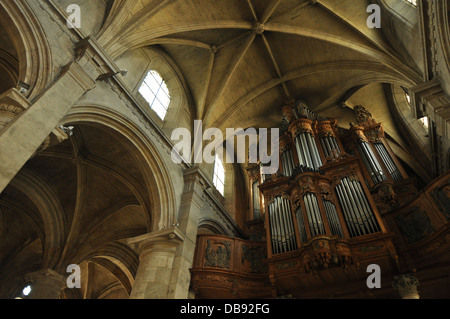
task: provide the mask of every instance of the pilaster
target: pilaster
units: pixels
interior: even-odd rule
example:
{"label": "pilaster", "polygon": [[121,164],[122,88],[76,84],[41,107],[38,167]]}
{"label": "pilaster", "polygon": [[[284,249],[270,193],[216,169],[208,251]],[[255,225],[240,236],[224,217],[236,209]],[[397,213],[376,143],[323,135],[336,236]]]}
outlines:
{"label": "pilaster", "polygon": [[191,278],[190,269],[193,263],[195,251],[199,221],[201,214],[201,210],[203,206],[202,195],[207,185],[206,179],[203,176],[199,168],[196,166],[186,170],[184,176],[185,185],[179,212],[178,225],[179,229],[185,233],[185,239],[183,244],[178,247],[175,256],[173,268],[169,289],[169,298],[174,299],[184,299],[188,298]]}

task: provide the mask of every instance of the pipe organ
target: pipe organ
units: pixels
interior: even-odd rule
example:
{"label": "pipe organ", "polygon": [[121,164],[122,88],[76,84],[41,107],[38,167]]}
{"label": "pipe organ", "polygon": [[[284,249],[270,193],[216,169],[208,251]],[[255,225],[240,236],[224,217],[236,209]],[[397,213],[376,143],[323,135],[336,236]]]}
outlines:
{"label": "pipe organ", "polygon": [[200,235],[192,275],[193,288],[197,295],[209,298],[219,292],[223,298],[266,298],[290,295],[300,298],[323,297],[323,291],[353,293],[354,287],[365,287],[367,278],[367,266],[375,263],[382,268],[383,276],[394,276],[414,270],[421,265],[426,272],[432,259],[440,266],[450,263],[450,222],[450,172],[433,182],[419,194],[386,141],[381,123],[375,122],[370,113],[361,106],[354,107],[357,123],[351,123],[348,130],[338,128],[336,120],[317,116],[303,103],[296,102],[284,107],[280,138],[279,171],[272,175],[262,175],[260,164],[251,164],[246,169],[249,180],[248,212],[246,224],[247,240],[232,238],[220,235]]}
{"label": "pipe organ", "polygon": [[[260,193],[266,200],[266,212],[265,225],[267,234],[269,255],[274,256],[297,250],[316,238],[322,236],[348,239],[386,233],[386,229],[371,193],[374,187],[388,181],[401,182],[406,176],[400,170],[393,154],[380,137],[380,125],[371,119],[371,115],[362,107],[354,108],[358,124],[351,124],[348,134],[353,141],[345,147],[339,133],[336,120],[315,115],[303,102],[296,102],[283,108],[280,142],[280,171],[273,175],[261,176]],[[352,150],[353,157],[347,153],[348,148]]]}

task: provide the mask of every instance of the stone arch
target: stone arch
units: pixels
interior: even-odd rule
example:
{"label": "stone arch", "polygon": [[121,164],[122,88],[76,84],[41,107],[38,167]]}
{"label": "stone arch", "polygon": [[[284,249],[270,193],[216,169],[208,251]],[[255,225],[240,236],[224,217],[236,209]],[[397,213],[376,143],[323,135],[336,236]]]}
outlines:
{"label": "stone arch", "polygon": [[18,55],[18,81],[31,86],[25,94],[29,99],[33,98],[45,89],[51,81],[52,75],[52,60],[48,42],[45,34],[33,12],[26,2],[20,1],[2,1],[0,4],[0,23],[4,28],[11,38]]}
{"label": "stone arch", "polygon": [[36,175],[29,171],[22,169],[16,177],[11,181],[11,185],[25,194],[34,204],[38,210],[42,219],[44,227],[45,238],[41,238],[43,253],[44,251],[43,268],[51,268],[55,266],[59,260],[65,241],[65,237],[67,233],[66,223],[64,209],[56,194],[50,187]]}
{"label": "stone arch", "polygon": [[122,115],[112,111],[99,108],[98,106],[79,106],[74,106],[64,120],[64,123],[74,124],[83,122],[99,124],[109,128],[120,134],[130,141],[136,149],[135,158],[138,162],[146,179],[146,185],[149,191],[149,197],[150,207],[147,207],[148,232],[150,232],[173,226],[176,216],[176,201],[173,186],[168,169],[164,161],[156,147],[145,132],[144,132],[136,125]]}
{"label": "stone arch", "polygon": [[231,235],[223,225],[222,225],[218,222],[212,219],[208,218],[201,218],[199,222],[198,230],[198,234],[202,234],[206,233],[218,235],[222,235],[231,236]]}

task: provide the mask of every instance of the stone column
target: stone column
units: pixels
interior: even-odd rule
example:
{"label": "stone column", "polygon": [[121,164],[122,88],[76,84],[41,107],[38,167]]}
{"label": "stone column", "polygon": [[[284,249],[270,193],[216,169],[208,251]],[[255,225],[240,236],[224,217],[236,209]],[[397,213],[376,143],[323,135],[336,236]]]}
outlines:
{"label": "stone column", "polygon": [[12,90],[2,96],[0,122],[0,193],[8,184],[45,141],[54,129],[58,126],[72,106],[88,91],[96,87],[96,81],[101,75],[113,73],[117,68],[105,55],[94,39],[87,38],[79,43],[75,49],[76,53],[74,61],[62,69],[59,78],[54,81],[52,85],[39,95],[33,103],[27,99],[16,90]]}
{"label": "stone column", "polygon": [[27,298],[28,299],[59,299],[61,293],[63,289],[67,287],[67,278],[60,274],[52,270],[48,269],[44,269],[39,271],[28,274],[25,277],[27,281],[31,282],[31,291]]}
{"label": "stone column", "polygon": [[140,261],[133,288],[129,299],[168,299],[168,288],[172,271],[175,254],[177,248],[183,240],[183,235],[176,227],[168,230],[163,230],[145,235],[129,240],[128,243],[138,245],[140,252]]}
{"label": "stone column", "polygon": [[404,274],[399,276],[394,277],[393,284],[393,288],[398,291],[402,299],[420,299],[420,297],[418,291],[419,282],[417,278],[415,276],[408,274]]}
{"label": "stone column", "polygon": [[185,235],[185,241],[178,247],[176,252],[170,281],[168,299],[187,299],[189,295],[190,282],[191,278],[190,269],[192,266],[194,257],[199,219],[203,205],[202,195],[206,187],[206,181],[198,167],[195,166],[186,170],[184,176],[184,191],[182,195],[178,221],[178,227]]}

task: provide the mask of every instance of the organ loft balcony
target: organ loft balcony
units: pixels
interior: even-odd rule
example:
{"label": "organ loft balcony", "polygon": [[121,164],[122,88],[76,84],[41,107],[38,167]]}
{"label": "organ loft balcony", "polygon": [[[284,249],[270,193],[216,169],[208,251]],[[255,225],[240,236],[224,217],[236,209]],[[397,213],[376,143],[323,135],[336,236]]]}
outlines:
{"label": "organ loft balcony", "polygon": [[[383,297],[391,294],[393,277],[407,273],[416,273],[426,277],[442,266],[443,272],[450,259],[450,173],[444,174],[418,193],[413,179],[408,176],[385,139],[383,129],[362,106],[355,108],[357,123],[353,123],[346,132],[338,131],[336,120],[317,116],[302,102],[297,102],[283,108],[282,132],[280,138],[280,169],[275,175],[262,175],[258,164],[247,167],[250,199],[248,227],[249,239],[238,239],[215,235],[199,235],[195,261],[192,270],[192,286],[198,298],[322,298],[325,294],[332,298],[352,298]],[[378,265],[382,271],[382,289],[372,290],[367,287],[368,265]]]}

